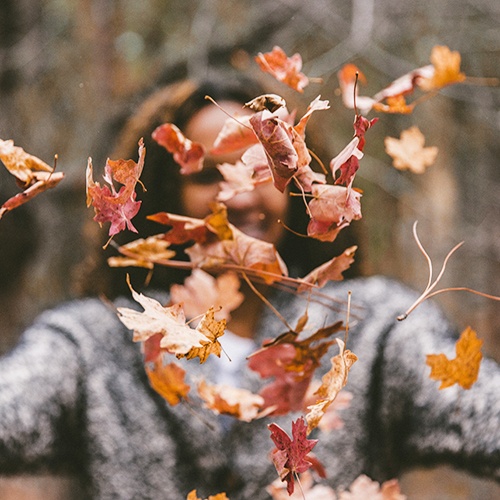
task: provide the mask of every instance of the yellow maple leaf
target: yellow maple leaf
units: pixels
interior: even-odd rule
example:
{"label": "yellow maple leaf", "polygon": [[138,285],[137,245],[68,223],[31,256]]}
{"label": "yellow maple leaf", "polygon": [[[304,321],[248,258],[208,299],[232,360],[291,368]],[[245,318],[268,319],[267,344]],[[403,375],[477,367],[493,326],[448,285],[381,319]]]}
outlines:
{"label": "yellow maple leaf", "polygon": [[184,383],[185,371],[175,363],[171,363],[164,365],[160,357],[155,363],[153,369],[146,365],[146,371],[151,387],[163,397],[167,402],[173,406],[177,404],[183,399],[185,399],[191,387]]}
{"label": "yellow maple leaf", "polygon": [[[218,321],[214,319],[215,312],[212,306],[204,315],[196,329],[196,331],[202,334],[206,339],[200,340],[201,347],[192,347],[185,356],[187,360],[198,356],[200,359],[200,364],[204,363],[210,354],[214,354],[220,357],[222,347],[217,339],[224,334],[226,325],[226,320],[222,319]],[[177,357],[185,357],[181,354],[178,354]]]}
{"label": "yellow maple leaf", "polygon": [[432,77],[428,78],[423,78],[418,81],[418,86],[425,91],[437,90],[445,86],[462,82],[466,79],[466,75],[460,71],[461,56],[459,52],[450,50],[447,46],[434,46],[430,57],[434,70]]}
{"label": "yellow maple leaf", "polygon": [[470,389],[477,379],[482,358],[481,348],[484,341],[477,338],[476,332],[468,326],[462,333],[456,344],[456,358],[449,360],[445,354],[435,354],[427,355],[425,363],[431,367],[430,379],[442,381],[439,389],[443,389],[451,386],[457,383],[465,389]]}
{"label": "yellow maple leaf", "polygon": [[414,173],[424,173],[427,167],[433,164],[438,152],[438,147],[424,147],[425,138],[416,125],[402,132],[399,140],[391,137],[386,137],[384,142],[386,153],[393,158],[393,163],[394,167],[400,170],[409,170]]}

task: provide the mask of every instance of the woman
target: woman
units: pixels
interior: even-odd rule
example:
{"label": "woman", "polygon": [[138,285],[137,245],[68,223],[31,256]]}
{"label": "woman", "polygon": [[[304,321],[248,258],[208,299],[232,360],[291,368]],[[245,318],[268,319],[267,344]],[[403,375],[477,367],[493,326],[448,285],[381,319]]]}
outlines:
{"label": "woman", "polygon": [[[90,298],[65,304],[42,315],[24,334],[21,342],[0,364],[0,469],[3,473],[47,469],[54,471],[69,470],[80,476],[89,498],[183,498],[195,487],[202,498],[225,490],[231,500],[270,498],[265,487],[277,477],[267,453],[273,448],[266,425],[274,421],[288,429],[292,416],[263,418],[249,423],[227,420],[184,404],[170,406],[149,387],[139,345],[131,342],[131,334],[118,319],[115,309],[102,301]],[[452,354],[456,332],[432,304],[424,304],[402,323],[394,320],[416,298],[407,289],[382,277],[341,282],[324,288],[324,292],[344,304],[350,290],[355,320],[351,322],[348,347],[361,359],[349,373],[348,389],[353,396],[350,407],[342,412],[343,428],[313,436],[320,440],[314,451],[325,467],[330,485],[345,488],[362,472],[379,481],[395,477],[407,467],[445,461],[473,472],[500,478],[497,394],[500,372],[496,364],[485,359],[475,388],[459,395],[454,389],[438,393],[425,365],[425,354],[444,352]],[[185,215],[204,216],[218,174],[210,164],[204,174],[183,181],[161,170],[171,163],[168,154],[149,141],[151,131],[162,122],[174,120],[190,139],[209,145],[224,116],[203,98],[207,93],[231,111],[258,94],[227,79],[214,85],[179,83],[160,90],[144,103],[124,128],[113,158],[131,158],[124,146],[135,149],[139,136],[146,140],[147,158],[142,180],[147,187],[142,214],[182,209]],[[234,313],[221,342],[230,356],[239,352],[241,363],[230,364],[211,356],[207,363],[208,377],[230,379],[239,385],[258,390],[259,381],[243,362],[246,354],[258,347],[265,338],[274,337],[286,330],[275,314],[245,288],[246,299]],[[270,221],[291,214],[286,196],[277,201],[263,190],[228,201],[229,219],[286,250],[288,233]],[[294,326],[302,317],[308,301],[278,291],[270,298],[278,311]],[[308,317],[320,327],[346,318],[345,306],[338,312],[313,301],[308,306]],[[140,236],[162,231],[155,223],[147,229],[138,222]],[[164,286],[166,278],[154,271],[155,286]],[[307,262],[301,251],[291,267]],[[128,299],[118,299],[114,304],[131,307]],[[140,277],[131,277],[136,288]],[[118,282],[125,283],[121,269]]]}

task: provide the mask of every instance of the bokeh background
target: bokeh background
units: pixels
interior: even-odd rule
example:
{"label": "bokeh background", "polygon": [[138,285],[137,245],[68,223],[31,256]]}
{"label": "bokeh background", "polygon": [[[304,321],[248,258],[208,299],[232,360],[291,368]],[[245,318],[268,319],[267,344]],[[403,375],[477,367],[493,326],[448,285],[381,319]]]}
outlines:
{"label": "bokeh background", "polygon": [[[347,61],[356,63],[369,80],[360,92],[370,96],[407,71],[428,64],[432,46],[439,44],[461,52],[463,72],[478,79],[500,77],[500,3],[496,0],[307,0],[3,0],[0,6],[0,138],[9,139],[50,164],[57,152],[59,169],[67,174],[63,183],[0,221],[0,353],[14,345],[21,328],[43,309],[79,293],[70,277],[86,258],[85,235],[94,228],[88,223],[93,213],[85,207],[84,185],[87,156],[92,156],[95,165],[102,167],[111,147],[106,130],[142,92],[170,73],[201,77],[215,65],[231,65],[257,76],[288,98],[290,91],[259,71],[252,57],[279,44],[289,55],[298,52],[303,56],[305,74],[323,79],[323,84],[310,84],[302,96],[291,96],[301,113],[316,94],[330,100],[332,110],[315,114],[307,130],[323,148],[327,163],[352,137],[353,112],[343,108],[338,90],[337,72]],[[449,249],[464,239],[465,243],[449,262],[442,286],[465,286],[500,296],[500,87],[473,81],[448,88],[418,107],[411,116],[382,115],[378,124],[369,132],[357,184],[363,191],[363,216],[356,233],[360,246],[359,272],[369,275],[380,273],[400,279],[414,288],[424,289],[428,274],[426,264],[412,237],[412,224],[418,219],[419,236],[438,269]],[[500,360],[500,304],[462,291],[440,295],[438,301],[461,329],[470,324],[484,340],[484,352]],[[418,471],[402,480],[409,498],[499,498],[500,490],[487,481],[468,478],[444,468],[428,473]],[[384,136],[398,137],[410,125],[417,125],[426,137],[426,145],[439,147],[438,159],[423,176],[395,170],[383,147]],[[57,498],[71,483],[44,478],[44,498]],[[2,197],[13,192],[12,180],[2,172],[0,179]]]}

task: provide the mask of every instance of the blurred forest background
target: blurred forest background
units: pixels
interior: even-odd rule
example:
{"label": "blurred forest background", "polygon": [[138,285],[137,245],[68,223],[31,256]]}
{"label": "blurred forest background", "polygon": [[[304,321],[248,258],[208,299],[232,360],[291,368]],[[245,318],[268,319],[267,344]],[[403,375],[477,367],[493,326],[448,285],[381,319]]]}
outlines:
{"label": "blurred forest background", "polygon": [[[2,322],[0,353],[14,344],[20,329],[42,309],[77,294],[68,276],[85,257],[84,235],[93,213],[85,207],[85,171],[88,155],[93,158],[96,169],[101,169],[111,146],[105,142],[107,124],[127,108],[138,93],[180,67],[187,76],[201,77],[214,65],[232,65],[260,77],[288,98],[290,91],[260,73],[252,57],[279,44],[289,55],[298,52],[303,56],[305,74],[323,79],[323,84],[310,84],[303,96],[293,96],[301,113],[316,94],[330,100],[332,110],[314,115],[307,134],[316,134],[330,161],[352,137],[353,112],[343,108],[338,90],[337,72],[346,62],[354,62],[365,74],[369,83],[359,93],[370,96],[409,70],[428,64],[432,46],[439,44],[460,52],[463,72],[472,77],[500,77],[500,3],[496,0],[351,0],[138,0],[2,0],[0,11],[0,135],[50,164],[57,152],[58,167],[67,177],[57,188],[28,203],[25,210],[14,211],[0,220],[0,295]],[[418,219],[420,237],[438,269],[447,252],[462,239],[466,244],[451,258],[442,285],[465,286],[500,296],[500,165],[500,86],[463,84],[445,89],[438,96],[422,104],[409,116],[382,115],[378,124],[369,132],[357,184],[363,191],[363,218],[359,225],[361,274],[385,274],[399,279],[417,289],[425,288],[429,270],[412,237],[412,224]],[[470,324],[485,341],[484,352],[500,360],[500,303],[460,291],[441,295],[438,300],[461,329]],[[422,176],[395,170],[383,148],[384,136],[399,137],[401,131],[415,124],[425,134],[426,145],[440,148],[436,163]],[[495,495],[485,482],[459,480],[460,485],[449,498],[486,498]],[[13,180],[2,173],[0,180],[2,198],[12,193]],[[432,495],[409,498],[448,498]],[[20,265],[25,251],[27,265]]]}

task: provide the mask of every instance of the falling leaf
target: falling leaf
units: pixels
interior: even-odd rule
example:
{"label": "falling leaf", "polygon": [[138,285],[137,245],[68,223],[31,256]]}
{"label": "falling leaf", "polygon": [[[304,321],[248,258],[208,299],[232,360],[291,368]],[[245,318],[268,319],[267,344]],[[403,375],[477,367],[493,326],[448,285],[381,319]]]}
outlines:
{"label": "falling leaf", "polygon": [[193,265],[201,267],[222,267],[226,264],[231,265],[236,265],[240,268],[260,277],[269,285],[288,275],[286,266],[273,245],[247,235],[233,227],[233,238],[229,240],[223,240],[203,245],[196,244],[186,250]]}
{"label": "falling leaf", "polygon": [[333,241],[336,237],[341,229],[347,226],[353,220],[357,220],[361,218],[361,210],[360,199],[361,195],[358,191],[343,186],[314,184],[312,187],[313,198],[308,206],[311,217],[307,229],[308,236],[324,241]]}
{"label": "falling leaf", "polygon": [[[389,85],[374,95],[373,99],[377,103],[382,103],[382,101],[386,100],[388,107],[390,99],[393,105],[395,104],[402,105],[401,97],[408,96],[414,92],[420,80],[432,76],[434,70],[431,64],[417,69],[414,69],[398,78]],[[392,105],[388,111],[393,113],[395,110]],[[403,106],[404,114],[407,114],[407,110],[406,106]],[[382,111],[381,107],[377,107],[378,111]]]}
{"label": "falling leaf", "polygon": [[28,187],[38,180],[42,180],[53,172],[53,168],[38,158],[25,152],[21,147],[15,146],[12,140],[0,140],[0,159],[4,164],[8,171],[17,178],[23,187]]}
{"label": "falling leaf", "polygon": [[147,216],[148,219],[171,227],[171,229],[163,236],[165,240],[173,244],[183,244],[187,242],[192,241],[203,243],[207,240],[208,234],[208,230],[203,219],[199,219],[163,212],[158,213]]}
{"label": "falling leaf", "polygon": [[240,283],[239,279],[235,273],[231,272],[227,272],[215,277],[200,269],[194,269],[189,277],[185,280],[184,285],[175,284],[171,287],[170,292],[172,301],[176,303],[182,303],[183,309],[188,318],[193,318],[203,313],[213,306],[218,309],[215,314],[216,319],[224,318],[229,321],[230,316],[230,312],[240,306],[244,298],[243,294],[239,291]]}
{"label": "falling leaf", "polygon": [[262,145],[258,143],[247,149],[242,155],[241,160],[247,168],[251,168],[253,171],[253,178],[256,185],[272,181],[272,176],[265,150]]}
{"label": "falling leaf", "polygon": [[307,470],[313,465],[309,459],[308,455],[317,443],[317,440],[309,440],[306,436],[306,425],[302,416],[292,423],[292,438],[279,426],[273,422],[267,426],[271,432],[271,438],[276,446],[276,448],[272,453],[272,459],[281,481],[286,481],[288,494],[290,495],[294,492],[294,476]]}
{"label": "falling leaf", "polygon": [[299,135],[304,136],[306,126],[314,111],[330,109],[329,101],[325,100],[321,100],[321,96],[317,96],[308,106],[306,113],[302,117],[294,128]]}
{"label": "falling leaf", "polygon": [[175,363],[171,363],[164,365],[160,357],[155,363],[153,367],[146,365],[146,371],[151,387],[165,399],[170,405],[174,406],[186,398],[191,386],[184,383],[185,371]]}
{"label": "falling leaf", "polygon": [[342,491],[339,495],[339,500],[406,500],[407,497],[401,493],[398,481],[396,479],[388,480],[381,485],[365,475],[360,475],[351,485],[348,491]]}
{"label": "falling leaf", "polygon": [[244,115],[227,118],[223,126],[215,140],[210,150],[211,155],[219,155],[233,153],[249,147],[257,143],[258,140],[250,124],[250,115]]}
{"label": "falling leaf", "polygon": [[[137,231],[130,220],[138,213],[141,202],[136,200],[135,188],[143,169],[146,150],[141,138],[139,145],[139,159],[137,163],[132,160],[106,160],[104,180],[108,184],[103,186],[93,180],[93,169],[91,157],[88,161],[86,179],[87,206],[93,205],[95,213],[94,220],[100,223],[111,222],[108,235],[113,236],[126,228],[133,232]],[[118,192],[115,188],[114,181],[122,184]]]}
{"label": "falling leaf", "polygon": [[[342,322],[338,322],[320,329],[308,337],[299,340],[297,332],[285,332],[269,342],[265,342],[261,348],[249,357],[248,367],[252,370],[257,372],[263,378],[274,377],[273,381],[263,387],[259,393],[265,400],[264,408],[273,407],[272,415],[282,415],[292,411],[302,410],[305,396],[315,371],[319,367],[321,359],[327,352],[333,342],[330,337],[341,329]],[[299,321],[297,329],[302,330],[305,326]]]}
{"label": "falling leaf", "polygon": [[[221,493],[214,495],[210,495],[207,500],[229,500],[225,493]],[[186,500],[202,500],[197,496],[196,491],[197,490],[193,490],[189,492],[189,493]]]}
{"label": "falling leaf", "polygon": [[372,109],[382,112],[408,114],[412,112],[418,100],[407,104],[406,97],[414,92],[417,88],[430,95],[431,92],[436,91],[446,86],[463,82],[466,78],[465,74],[460,71],[460,62],[461,58],[459,52],[451,51],[447,46],[435,46],[432,50],[430,59],[432,64],[414,69],[399,77],[372,97],[362,96],[357,95],[357,82],[365,83],[366,79],[356,66],[352,64],[347,64],[339,71],[338,76],[344,105],[351,110],[355,107],[365,114]]}
{"label": "falling leaf", "polygon": [[[300,355],[296,347],[290,343],[271,346],[251,356],[247,367],[260,374],[262,378],[274,377],[273,381],[266,385],[260,390],[259,394],[264,400],[263,408],[272,408],[272,415],[284,415],[292,411],[299,411],[302,407],[302,403],[316,367],[312,359],[302,359],[300,367],[298,359]],[[317,351],[313,353],[317,355]]]}
{"label": "falling leaf", "polygon": [[360,71],[358,67],[351,63],[350,63],[343,66],[337,74],[343,102],[344,106],[349,109],[354,109],[355,107],[363,113],[369,112],[375,101],[373,98],[366,96],[359,96],[359,84],[366,84],[366,76]]}
{"label": "falling leaf", "polygon": [[186,357],[186,359],[192,359],[199,356],[200,364],[205,362],[210,354],[213,354],[220,357],[222,347],[218,340],[225,332],[226,323],[226,319],[215,320],[214,315],[214,309],[212,306],[202,318],[196,329],[199,332],[205,337],[198,342],[202,345],[200,347],[195,345],[185,354],[178,353],[176,357]]}
{"label": "falling leaf", "polygon": [[359,137],[354,137],[340,153],[330,161],[330,168],[334,177],[339,169],[341,173],[339,178],[336,179],[335,184],[342,184],[349,187],[353,182],[354,176],[359,168],[359,161],[363,156],[363,152],[358,147],[360,141]]}
{"label": "falling leaf", "polygon": [[127,267],[129,266],[142,267],[153,270],[155,261],[156,262],[169,260],[175,256],[175,251],[169,249],[170,243],[164,239],[163,234],[148,237],[145,239],[141,238],[126,244],[119,247],[118,251],[127,257],[115,256],[109,258],[107,262],[110,267]]}
{"label": "falling leaf", "polygon": [[456,343],[456,358],[449,360],[445,354],[435,354],[427,355],[425,363],[431,367],[430,379],[441,381],[440,390],[451,386],[456,383],[465,389],[470,389],[477,379],[482,358],[481,348],[484,341],[477,338],[476,332],[468,326],[462,333],[459,339]]}
{"label": "falling leaf", "polygon": [[425,91],[437,90],[449,85],[463,82],[466,78],[466,75],[460,71],[461,56],[459,52],[450,50],[447,46],[434,46],[432,50],[430,58],[434,69],[432,76],[418,79],[417,83],[420,88]]}
{"label": "falling leaf", "polygon": [[[308,283],[322,287],[329,281],[339,281],[343,280],[342,273],[347,270],[354,261],[354,254],[357,249],[357,246],[348,247],[340,256],[335,257],[323,264],[319,266],[309,273],[304,278],[300,279],[302,283]],[[301,284],[297,291],[300,292],[309,289],[309,286]]]}
{"label": "falling leaf", "polygon": [[257,112],[262,111],[265,109],[273,113],[279,109],[286,106],[286,101],[280,96],[276,94],[264,94],[257,97],[246,103],[245,102],[245,107]]}
{"label": "falling leaf", "polygon": [[161,333],[156,333],[148,338],[142,342],[141,351],[142,349],[144,363],[156,362],[157,360],[165,351],[161,349],[160,343],[163,336]]}
{"label": "falling leaf", "polygon": [[[325,408],[325,412],[318,423],[317,428],[324,432],[330,432],[344,427],[344,421],[340,414],[341,411],[349,407],[353,398],[353,394],[343,388],[337,395],[331,404]],[[323,383],[319,380],[313,380],[310,385],[305,396],[303,411],[307,412],[307,408],[315,404],[318,399],[315,393]]]}
{"label": "falling leaf", "polygon": [[288,275],[288,271],[284,262],[273,245],[245,234],[227,221],[227,211],[223,203],[213,203],[212,212],[204,219],[197,219],[162,212],[148,217],[150,219],[172,227],[172,229],[163,236],[169,242],[181,244],[193,241],[197,242],[185,250],[194,267],[207,268],[239,267],[241,271],[245,270],[261,277],[266,283],[271,284]]}
{"label": "falling leaf", "polygon": [[[222,175],[224,180],[219,184],[220,190],[217,195],[217,201],[226,202],[238,194],[251,191],[255,188],[256,183],[253,178],[254,174],[254,168],[238,160],[235,164],[224,163],[217,165],[217,168]],[[266,168],[267,166],[267,158],[266,160]]]}
{"label": "falling leaf", "polygon": [[279,81],[287,85],[298,92],[302,92],[309,82],[309,78],[301,72],[302,66],[302,57],[297,53],[288,58],[286,54],[280,46],[274,46],[272,52],[263,53],[259,53],[255,58],[261,70],[270,74]]}
{"label": "falling leaf", "polygon": [[62,172],[54,172],[54,169],[38,158],[25,152],[21,147],[15,146],[12,140],[0,140],[0,159],[3,163],[8,171],[16,178],[17,182],[23,191],[13,196],[4,202],[0,207],[0,219],[7,212],[18,207],[32,199],[40,193],[50,188],[54,187],[63,179],[64,175]]}
{"label": "falling leaf", "polygon": [[342,388],[346,385],[349,371],[354,363],[358,360],[357,356],[345,347],[344,341],[336,339],[339,346],[340,353],[331,358],[331,369],[323,376],[321,385],[315,393],[319,399],[315,404],[308,406],[309,411],[306,417],[308,434],[317,426],[328,408],[333,402]]}
{"label": "falling leaf", "polygon": [[298,168],[298,155],[293,144],[293,129],[290,125],[276,117],[267,115],[265,112],[258,112],[250,118],[250,122],[260,142],[264,148],[273,177],[274,183],[277,189],[283,192]]}
{"label": "falling leaf", "polygon": [[373,109],[380,112],[398,114],[409,114],[413,112],[414,108],[414,104],[409,104],[407,103],[404,95],[398,95],[394,96],[388,96],[386,99],[386,103],[377,102],[373,104]]}
{"label": "falling leaf", "polygon": [[261,396],[254,394],[247,390],[226,385],[212,385],[208,384],[202,379],[198,385],[198,393],[205,403],[207,408],[211,409],[218,414],[223,414],[232,416],[240,420],[248,422],[257,418],[260,416],[260,411],[264,404],[264,400]]}
{"label": "falling leaf", "polygon": [[425,172],[426,168],[434,163],[438,152],[438,147],[424,147],[425,138],[416,125],[402,132],[399,140],[391,137],[386,137],[384,141],[386,153],[393,158],[393,163],[394,167],[400,170],[409,170],[414,173],[420,174]]}
{"label": "falling leaf", "polygon": [[119,318],[125,326],[133,331],[133,341],[145,341],[150,337],[158,333],[162,334],[160,346],[177,355],[185,355],[190,352],[193,347],[203,347],[202,341],[207,342],[208,340],[201,331],[190,328],[185,322],[185,316],[181,306],[179,304],[167,307],[163,307],[159,302],[142,294],[136,292],[129,283],[133,298],[145,309],[142,313],[135,310],[123,307],[117,307]]}
{"label": "falling leaf", "polygon": [[164,147],[168,151],[173,154],[174,161],[181,166],[180,174],[189,174],[202,171],[205,152],[203,145],[192,141],[186,138],[176,125],[170,123],[166,123],[156,128],[152,133],[152,137],[159,145]]}

